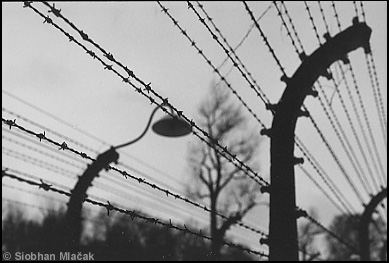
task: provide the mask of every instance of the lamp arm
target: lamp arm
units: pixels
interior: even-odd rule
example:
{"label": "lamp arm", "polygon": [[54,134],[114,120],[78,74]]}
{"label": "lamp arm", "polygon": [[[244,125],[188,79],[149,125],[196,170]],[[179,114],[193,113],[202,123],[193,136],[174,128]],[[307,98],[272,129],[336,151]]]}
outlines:
{"label": "lamp arm", "polygon": [[141,139],[146,133],[150,126],[152,119],[156,112],[160,107],[158,105],[152,112],[146,127],[142,134],[136,138],[130,141],[119,145],[112,148],[116,149],[124,147],[134,143]]}

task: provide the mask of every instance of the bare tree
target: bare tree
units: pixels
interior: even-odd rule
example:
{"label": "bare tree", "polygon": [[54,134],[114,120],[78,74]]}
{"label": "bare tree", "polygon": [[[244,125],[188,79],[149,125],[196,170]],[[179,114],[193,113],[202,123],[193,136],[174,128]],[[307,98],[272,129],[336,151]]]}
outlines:
{"label": "bare tree", "polygon": [[[231,102],[229,91],[223,87],[213,85],[208,96],[201,104],[199,108],[199,116],[198,123],[209,135],[208,141],[210,145],[200,142],[196,145],[192,145],[189,150],[188,160],[193,182],[188,186],[188,191],[193,198],[205,200],[209,201],[210,209],[210,232],[212,239],[212,248],[214,259],[219,259],[222,243],[229,228],[240,220],[251,210],[258,204],[259,185],[248,177],[243,171],[232,164],[215,149],[219,146],[214,144],[218,141],[220,145],[227,146],[227,150],[253,169],[259,169],[255,161],[259,144],[259,133],[252,133],[248,132],[246,119],[242,112],[240,107]],[[222,212],[228,219],[224,220],[216,215]]]}

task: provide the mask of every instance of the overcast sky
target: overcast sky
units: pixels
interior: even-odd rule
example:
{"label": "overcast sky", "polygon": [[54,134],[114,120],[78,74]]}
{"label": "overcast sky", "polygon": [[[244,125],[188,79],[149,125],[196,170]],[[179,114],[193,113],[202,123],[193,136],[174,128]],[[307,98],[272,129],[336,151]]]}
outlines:
{"label": "overcast sky", "polygon": [[[2,116],[6,119],[16,119],[17,123],[38,132],[45,130],[46,136],[60,142],[66,141],[68,145],[95,157],[112,145],[117,145],[137,137],[143,130],[154,107],[147,98],[141,95],[72,42],[63,34],[30,9],[23,7],[23,3],[2,2]],[[198,106],[205,97],[211,85],[219,80],[217,75],[155,2],[55,2],[56,8],[80,29],[146,83],[151,83],[153,89],[188,117],[195,120]],[[142,140],[121,150],[120,160],[146,174],[150,181],[181,193],[189,179],[186,157],[188,146],[199,141],[193,134],[180,138],[166,138],[149,131]],[[81,174],[86,165],[70,158],[72,154],[61,156],[32,142],[39,139],[20,132],[15,133],[28,139],[18,137],[3,124],[3,166],[25,172],[71,189],[76,180],[41,167],[15,158],[21,153],[72,171],[72,176]],[[89,193],[127,208],[141,208],[160,218],[174,218],[181,223],[192,217],[177,210],[189,208],[179,201],[127,180],[122,196],[114,195],[119,186],[97,179],[115,188],[103,186],[91,189]],[[285,84],[279,80],[282,74],[259,33],[255,27],[236,52],[271,102],[277,103],[285,88]],[[259,23],[288,76],[292,76],[301,63],[272,4],[266,1],[247,2],[257,19],[271,6]],[[372,28],[371,42],[380,88],[386,115],[387,95],[387,2],[365,1],[366,23]],[[308,119],[298,121],[296,133],[302,140],[356,210],[360,212],[363,208],[344,176]],[[204,7],[233,48],[243,39],[253,23],[242,2],[204,2]],[[162,2],[181,26],[216,67],[225,59],[225,53],[184,2]],[[381,131],[376,106],[363,50],[359,49],[349,54],[384,169],[386,187],[386,148]],[[296,169],[297,204],[305,209],[316,208],[319,219],[327,225],[338,211],[300,169]],[[362,194],[363,201],[369,199],[357,177],[318,100],[313,98],[306,98],[306,105],[341,162]],[[303,2],[285,2],[305,50],[308,55],[315,51],[319,46]],[[226,79],[267,127],[271,127],[272,116],[235,68]],[[370,176],[344,112],[332,82],[320,78],[327,96],[332,99],[332,105],[352,145],[365,174]],[[342,80],[339,90],[351,115],[352,120],[363,143],[364,150],[368,153],[344,83],[348,81],[355,103],[359,103],[350,73],[347,71],[347,81]],[[342,29],[351,26],[355,11],[351,1],[335,2]],[[104,58],[93,46],[83,41],[76,32],[60,19],[56,17],[41,3],[32,3],[35,7],[88,47]],[[42,198],[3,186],[3,197],[33,204],[42,204]],[[261,163],[260,175],[269,180],[269,139],[264,137],[258,158]],[[268,232],[268,208],[260,207],[249,216],[248,222]],[[322,2],[331,35],[336,35],[339,31],[330,2]],[[308,2],[322,42],[325,28],[317,2]],[[254,249],[258,246],[257,236],[234,229],[242,242],[251,241]],[[26,145],[71,162],[72,166],[26,148]],[[8,179],[3,179],[4,184],[33,191],[33,188]],[[192,209],[200,225],[207,224],[207,214]],[[324,188],[328,189],[306,160],[304,166]],[[250,121],[250,127],[259,131],[261,125],[245,110]],[[232,64],[230,60],[221,67],[222,74],[229,72]],[[157,113],[155,120],[163,116],[162,111]],[[74,142],[62,138],[58,134],[66,136]],[[33,125],[23,118],[43,126]],[[362,117],[361,107],[356,108]],[[163,199],[164,204],[154,205]],[[303,155],[296,149],[297,157]],[[89,147],[84,148],[76,142]]]}

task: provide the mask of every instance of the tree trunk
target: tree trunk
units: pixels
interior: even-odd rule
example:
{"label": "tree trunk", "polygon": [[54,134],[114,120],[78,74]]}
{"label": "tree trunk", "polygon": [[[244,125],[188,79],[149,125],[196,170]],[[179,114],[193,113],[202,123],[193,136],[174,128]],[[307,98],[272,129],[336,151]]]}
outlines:
{"label": "tree trunk", "polygon": [[212,240],[211,243],[211,247],[212,251],[211,260],[220,260],[220,249],[221,245],[220,236],[218,232],[217,223],[216,213],[217,205],[217,198],[218,197],[213,194],[211,194],[211,210],[210,214],[211,218],[211,236]]}

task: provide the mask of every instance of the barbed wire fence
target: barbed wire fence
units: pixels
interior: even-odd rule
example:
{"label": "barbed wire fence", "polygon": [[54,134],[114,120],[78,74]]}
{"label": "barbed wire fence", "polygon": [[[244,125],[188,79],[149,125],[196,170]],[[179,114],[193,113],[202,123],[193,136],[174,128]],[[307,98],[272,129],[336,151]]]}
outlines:
{"label": "barbed wire fence", "polygon": [[[111,71],[125,83],[130,85],[135,91],[148,99],[152,103],[173,117],[179,116],[188,122],[194,135],[204,143],[213,148],[235,166],[241,170],[256,183],[263,187],[272,186],[265,179],[250,167],[240,160],[218,141],[214,141],[209,134],[188,117],[152,88],[150,84],[136,76],[134,72],[116,59],[84,32],[62,14],[60,9],[56,9],[54,4],[43,2],[55,16],[61,19],[79,34],[83,40],[92,44],[109,62],[104,61],[97,53],[88,48],[57,24],[50,17],[45,15],[32,5],[28,0],[23,7],[29,8],[44,19],[44,23],[50,24],[83,50],[94,59],[100,62],[106,70]],[[215,72],[242,104],[265,130],[265,125],[226,79],[230,71],[223,76],[219,70],[229,58],[233,64],[232,68],[237,69],[266,107],[274,114],[269,100],[235,52],[239,48],[255,26],[259,31],[263,39],[284,77],[286,78],[285,69],[276,55],[266,36],[259,26],[258,22],[261,17],[256,19],[248,5],[244,2],[245,7],[253,22],[252,26],[238,45],[233,49],[200,2],[196,3],[219,36],[215,34],[206,21],[197,11],[192,3],[188,1],[188,9],[191,9],[227,55],[226,59],[217,67],[212,62],[198,46],[195,41],[161,3],[157,2],[163,12],[171,19],[173,23],[188,40],[198,53]],[[301,164],[298,165],[301,169],[339,211],[351,213],[356,211],[324,170],[319,163],[296,135],[296,144],[337,199],[340,205],[320,185]],[[35,137],[54,146],[61,152],[68,151],[79,156],[85,161],[97,161],[86,153],[68,146],[72,144],[83,147],[90,152],[97,153],[93,149],[85,147],[72,138],[68,137],[61,143],[50,138],[46,133],[59,134],[36,122],[43,129],[43,133],[33,131],[22,126],[13,119],[2,118],[2,123],[11,129],[15,127],[24,133]],[[339,92],[340,98],[359,148],[369,173],[373,173],[366,155],[371,156],[374,169],[382,175],[380,184],[373,176],[372,181],[376,190],[380,185],[385,183],[384,171],[373,136],[371,137],[374,155],[353,99],[352,105],[362,132],[364,141],[368,148],[368,155],[364,151],[348,112]],[[108,216],[112,210],[128,216],[132,219],[140,219],[151,224],[158,225],[210,241],[211,237],[204,235],[201,231],[191,230],[186,226],[173,225],[171,219],[167,222],[159,219],[142,215],[113,205],[109,202],[98,201],[87,198],[84,201],[94,206],[106,208]],[[367,194],[373,194],[373,189],[365,175],[349,142],[335,113],[329,105],[328,109],[332,112],[332,117],[319,96],[321,104],[351,162]],[[211,212],[207,206],[191,200],[184,196],[126,171],[110,165],[107,169],[118,173],[126,179],[131,179],[143,185],[198,208],[206,212]],[[380,123],[384,141],[386,142],[386,118],[376,68],[372,54],[366,54],[366,61],[379,116]],[[7,177],[34,186],[38,186],[40,190],[53,192],[69,197],[71,192],[60,189],[52,183],[49,184],[38,178],[34,181],[9,173],[7,168],[3,168],[2,177]],[[309,118],[360,202],[364,203],[362,195],[332,149],[330,144],[311,115],[307,113]],[[304,54],[304,49],[291,18],[283,1],[282,6],[292,28],[290,31],[275,1],[274,4],[295,50],[298,55]],[[27,162],[42,166],[65,175],[66,171],[51,164],[3,147],[4,154],[16,156]],[[82,170],[82,167],[66,160],[49,154],[5,136],[3,139],[41,154],[60,162]],[[358,253],[356,249],[301,209],[303,216],[318,226],[353,252]],[[351,72],[366,126],[372,136],[368,119],[351,64],[348,64]],[[262,257],[269,257],[264,252],[253,250],[231,242],[224,242],[224,245]],[[241,222],[237,222],[239,226],[266,238],[267,234],[263,231]],[[321,44],[316,25],[306,2],[304,2],[316,36]],[[328,34],[328,25],[322,7],[319,1],[319,8]],[[341,29],[334,1],[332,5],[339,30]],[[114,64],[125,71],[128,77],[113,68]],[[345,72],[339,64],[342,80],[346,80]],[[360,2],[362,18],[366,20],[362,2]],[[337,84],[333,78],[333,83],[336,89],[341,84],[339,79]],[[169,112],[164,106],[170,106],[176,115]],[[291,32],[293,33],[301,48],[298,48]],[[229,218],[218,212],[218,216],[224,219]],[[355,12],[358,18],[358,9],[354,1]],[[19,115],[17,120],[29,121]],[[331,104],[323,92],[327,105]],[[348,97],[352,97],[347,84]],[[263,16],[270,9],[271,5],[264,11]],[[133,84],[130,79],[135,80],[138,84]],[[334,118],[337,129],[332,118]]]}

